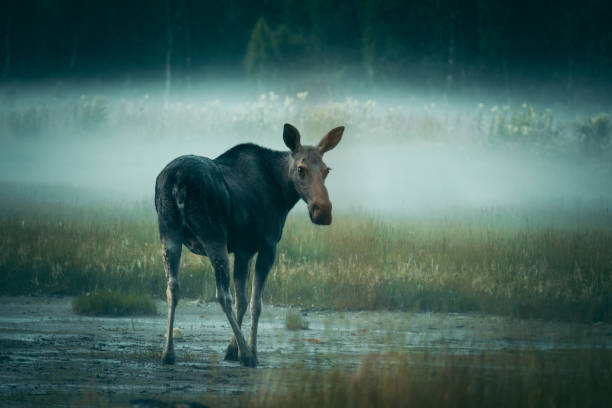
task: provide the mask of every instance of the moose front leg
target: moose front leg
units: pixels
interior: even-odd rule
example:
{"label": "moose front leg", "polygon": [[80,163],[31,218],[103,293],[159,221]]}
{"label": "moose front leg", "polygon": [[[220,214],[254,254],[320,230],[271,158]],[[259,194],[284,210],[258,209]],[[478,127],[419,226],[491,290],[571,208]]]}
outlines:
{"label": "moose front leg", "polygon": [[250,305],[251,309],[251,327],[249,341],[249,347],[253,354],[253,358],[256,364],[257,362],[257,336],[258,322],[262,307],[262,301],[261,299],[266,280],[275,258],[276,248],[273,244],[260,250],[257,258]]}
{"label": "moose front leg", "polygon": [[221,306],[231,326],[238,348],[238,358],[242,365],[254,367],[256,363],[250,350],[247,345],[238,323],[232,311],[232,300],[229,289],[230,284],[229,265],[229,260],[227,250],[225,245],[221,246],[207,246],[206,251],[210,259],[212,265],[215,272],[217,294],[217,299]]}
{"label": "moose front leg", "polygon": [[[234,301],[234,305],[238,326],[241,328],[244,315],[247,308],[247,302],[248,280],[250,269],[252,255],[236,254],[235,255],[233,275],[234,279],[234,293],[235,297]],[[225,358],[223,359],[230,361],[238,361],[238,348],[236,336],[232,334],[232,338],[226,350]]]}

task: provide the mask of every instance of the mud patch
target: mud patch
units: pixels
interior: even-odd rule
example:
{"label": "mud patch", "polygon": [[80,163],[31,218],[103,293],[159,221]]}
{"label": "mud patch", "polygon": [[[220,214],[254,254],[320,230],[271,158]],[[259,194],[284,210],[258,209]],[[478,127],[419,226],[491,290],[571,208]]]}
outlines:
{"label": "mud patch", "polygon": [[[0,395],[10,406],[113,405],[129,405],[129,401],[158,401],[161,406],[172,406],[171,401],[199,401],[213,406],[234,400],[236,395],[257,389],[264,379],[269,385],[287,368],[316,370],[341,364],[356,366],[364,355],[375,352],[396,351],[466,354],[492,350],[500,351],[522,349],[547,350],[612,347],[612,325],[602,324],[590,325],[518,320],[482,315],[393,312],[302,312],[309,330],[290,331],[285,328],[286,308],[265,305],[260,324],[258,345],[260,366],[256,369],[243,368],[236,363],[223,361],[224,351],[232,334],[229,326],[218,304],[182,300],[177,309],[176,326],[183,335],[175,344],[177,364],[168,367],[160,363],[166,320],[165,315],[133,318],[95,318],[75,315],[71,308],[71,298],[42,298],[0,297]],[[160,302],[157,310],[165,310],[165,305]],[[243,327],[251,324],[247,317]]]}

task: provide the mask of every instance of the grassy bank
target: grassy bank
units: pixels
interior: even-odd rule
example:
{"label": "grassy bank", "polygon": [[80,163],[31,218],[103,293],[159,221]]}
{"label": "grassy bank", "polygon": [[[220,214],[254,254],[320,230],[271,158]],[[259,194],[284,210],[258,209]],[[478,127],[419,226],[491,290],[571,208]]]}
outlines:
{"label": "grassy bank", "polygon": [[[585,321],[612,321],[612,217],[605,211],[546,209],[540,210],[499,209],[417,219],[382,218],[369,214],[336,214],[334,224],[329,228],[314,227],[304,214],[297,213],[288,220],[275,264],[265,291],[265,302],[306,307],[433,310],[450,311],[477,311],[507,315]],[[71,204],[49,201],[17,201],[4,200],[0,217],[0,289],[3,294],[61,294],[72,295],[103,290],[124,291],[128,288],[160,298],[165,294],[165,282],[155,216],[151,203],[125,205],[113,204]],[[214,275],[207,260],[185,251],[181,260],[180,283],[182,296],[213,298],[215,291]]]}

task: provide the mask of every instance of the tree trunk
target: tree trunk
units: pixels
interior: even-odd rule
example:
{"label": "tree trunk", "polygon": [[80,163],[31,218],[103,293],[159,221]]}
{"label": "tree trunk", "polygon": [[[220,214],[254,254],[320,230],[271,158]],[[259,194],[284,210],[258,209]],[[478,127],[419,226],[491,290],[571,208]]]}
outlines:
{"label": "tree trunk", "polygon": [[167,13],[167,42],[165,66],[165,105],[166,109],[168,106],[171,88],[172,74],[171,65],[173,40],[172,25],[172,17],[171,0],[167,0],[166,15]]}
{"label": "tree trunk", "polygon": [[69,66],[70,71],[73,71],[76,65],[79,45],[78,35],[75,33],[73,38],[73,42],[70,59]]}
{"label": "tree trunk", "polygon": [[190,19],[188,15],[184,14],[185,26],[185,54],[186,54],[185,58],[185,62],[186,82],[187,89],[191,89],[191,32]]}
{"label": "tree trunk", "polygon": [[507,57],[506,52],[505,50],[503,53],[502,61],[503,77],[504,83],[505,97],[506,103],[509,103],[510,99],[510,82],[508,65],[508,61]]}
{"label": "tree trunk", "polygon": [[453,86],[454,79],[455,51],[456,48],[455,43],[456,30],[455,17],[455,12],[451,11],[449,17],[449,33],[448,54],[447,65],[446,88],[444,99],[446,100],[448,94]]}
{"label": "tree trunk", "polygon": [[9,5],[7,13],[5,34],[4,39],[4,44],[5,52],[3,68],[2,73],[2,79],[6,79],[8,77],[10,69],[10,62],[11,54],[10,41],[11,19],[11,5]]}

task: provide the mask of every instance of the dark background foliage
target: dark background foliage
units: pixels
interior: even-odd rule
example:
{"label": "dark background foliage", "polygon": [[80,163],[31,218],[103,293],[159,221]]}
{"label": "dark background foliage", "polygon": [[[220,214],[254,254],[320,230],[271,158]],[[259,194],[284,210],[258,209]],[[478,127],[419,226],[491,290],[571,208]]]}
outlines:
{"label": "dark background foliage", "polygon": [[229,73],[278,77],[290,73],[327,69],[372,80],[406,78],[453,84],[476,81],[515,82],[525,78],[536,79],[570,88],[580,81],[606,85],[612,76],[612,31],[610,27],[610,0],[559,1],[421,0],[414,1],[332,0],[232,0],[228,1],[164,0],[113,0],[97,1],[63,0],[3,0],[0,7],[0,73],[3,80],[26,80],[50,78],[77,78],[162,75],[169,64],[175,76],[198,74],[222,68]]}

